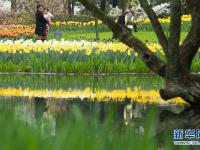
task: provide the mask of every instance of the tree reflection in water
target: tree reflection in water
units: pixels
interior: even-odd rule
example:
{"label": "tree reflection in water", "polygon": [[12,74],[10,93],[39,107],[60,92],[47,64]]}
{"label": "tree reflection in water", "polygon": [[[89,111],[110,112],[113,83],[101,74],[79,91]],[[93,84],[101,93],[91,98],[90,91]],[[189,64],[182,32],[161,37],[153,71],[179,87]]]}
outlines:
{"label": "tree reflection in water", "polygon": [[160,121],[161,129],[171,128],[172,130],[175,129],[200,129],[200,107],[198,106],[192,106],[194,107],[189,107],[185,108],[182,112],[178,113],[173,112],[171,111],[165,110],[160,113]]}

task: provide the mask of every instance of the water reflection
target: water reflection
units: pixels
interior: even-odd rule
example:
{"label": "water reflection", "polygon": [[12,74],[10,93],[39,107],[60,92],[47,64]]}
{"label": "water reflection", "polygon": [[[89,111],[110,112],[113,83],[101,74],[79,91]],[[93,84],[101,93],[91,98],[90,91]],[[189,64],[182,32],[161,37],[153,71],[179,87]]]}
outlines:
{"label": "water reflection", "polygon": [[157,121],[158,125],[159,123],[157,131],[159,133],[165,132],[166,128],[170,128],[172,133],[174,128],[188,127],[196,129],[196,128],[200,128],[200,110],[197,108],[188,108],[184,110],[184,106],[169,106],[161,107],[158,105],[153,105],[143,104],[137,103],[128,98],[124,99],[124,101],[120,102],[111,101],[107,102],[101,101],[102,102],[88,101],[82,101],[79,99],[57,100],[50,98],[49,99],[45,98],[37,97],[30,99],[26,97],[3,97],[0,102],[6,104],[6,107],[10,108],[15,110],[16,117],[26,122],[31,126],[38,128],[42,131],[46,137],[50,135],[55,136],[56,132],[56,128],[59,124],[67,120],[72,122],[74,113],[74,108],[76,107],[84,117],[90,120],[95,117],[95,119],[102,123],[108,118],[111,112],[113,113],[112,120],[115,123],[121,126],[134,125],[137,134],[144,134],[145,130],[145,123],[148,118],[149,111],[153,108],[154,112],[153,118],[161,118]]}
{"label": "water reflection", "polygon": [[35,97],[34,99],[35,113],[35,117],[37,128],[41,129],[41,131],[43,135],[44,136],[48,136],[46,137],[50,136],[48,135],[55,136],[56,132],[55,134],[56,123],[55,116],[53,116],[53,114],[49,111],[51,111],[49,107],[50,107],[49,104],[49,100],[45,98]]}
{"label": "water reflection", "polygon": [[[75,117],[78,113],[74,111],[77,110],[89,124],[97,120],[100,125],[105,123],[107,118],[110,118],[113,124],[120,126],[116,129],[123,131],[124,128],[129,126],[134,128],[134,134],[143,136],[148,129],[154,127],[156,128],[152,137],[162,135],[167,132],[173,134],[173,130],[177,128],[187,128],[196,129],[200,128],[200,109],[197,107],[185,109],[185,106],[176,105],[175,103],[171,104],[167,103],[159,103],[160,98],[157,91],[162,85],[162,80],[157,77],[149,76],[131,76],[85,77],[63,76],[62,78],[57,76],[4,76],[0,76],[0,103],[4,105],[6,109],[13,109],[16,117],[35,129],[40,130],[44,137],[46,138],[57,135],[58,130],[61,125],[65,125],[70,122],[74,122]],[[149,124],[152,120],[153,125]]]}
{"label": "water reflection", "polygon": [[179,128],[188,129],[200,129],[200,107],[198,106],[195,106],[191,107],[187,107],[182,111],[178,113],[173,111],[165,110],[160,113],[160,121],[162,126],[161,128],[165,129],[167,127],[173,129]]}
{"label": "water reflection", "polygon": [[121,90],[127,89],[127,86],[134,90],[134,87],[141,87],[141,89],[147,90],[151,90],[160,89],[162,86],[164,82],[160,77],[153,75],[119,75],[97,76],[75,76],[53,75],[23,75],[17,74],[19,75],[13,74],[15,75],[0,75],[0,88],[14,88],[18,89],[20,88],[24,89],[28,87],[30,89],[39,89],[37,90],[46,89],[53,89],[51,90],[59,89],[68,90],[72,89],[77,89],[81,90],[86,89],[86,87],[91,89],[92,90],[107,89],[105,90],[123,89]]}
{"label": "water reflection", "polygon": [[[163,147],[164,145],[163,143],[161,146],[162,140],[163,139],[159,139],[160,135],[165,135],[171,138],[173,143],[173,137],[174,137],[173,133],[174,129],[183,129],[185,132],[188,128],[189,129],[193,130],[200,129],[200,107],[198,106],[195,106],[191,107],[184,108],[183,111],[179,110],[179,112],[173,110],[169,111],[170,110],[164,110],[160,113],[159,118],[159,123],[157,127],[157,132],[155,136],[158,140],[158,143],[160,143],[160,147]],[[192,146],[188,147],[184,146],[184,147],[190,149],[197,150],[199,149],[199,145],[197,146]],[[198,138],[191,139],[187,139],[183,138],[183,141],[200,141]]]}
{"label": "water reflection", "polygon": [[[127,97],[136,102],[145,103],[156,103],[169,104],[161,99],[158,91],[161,87],[163,83],[162,79],[156,76],[150,75],[129,75],[107,76],[72,76],[50,75],[4,75],[0,75],[0,96],[4,96],[22,97],[27,97],[31,98],[36,97],[52,98],[59,99],[74,99],[78,98],[82,100],[103,101],[107,101],[111,100],[118,101],[123,101]],[[171,103],[185,103],[180,97],[171,101]]]}
{"label": "water reflection", "polygon": [[98,90],[93,90],[89,88],[81,89],[83,90],[75,89],[66,90],[60,89],[54,90],[50,89],[32,90],[34,89],[24,88],[26,89],[18,88],[20,89],[12,88],[0,88],[0,96],[5,96],[5,97],[9,96],[18,97],[23,97],[25,96],[30,98],[35,97],[55,98],[56,99],[75,99],[77,98],[81,100],[102,101],[111,101],[109,100],[118,101],[122,101],[127,98],[133,101],[141,103],[156,103],[163,104],[167,105],[171,103],[182,104],[183,104],[187,103],[180,98],[175,98],[170,101],[170,103],[165,101],[161,98],[158,90],[144,90],[139,87],[135,87],[134,89],[130,89],[129,87],[125,90],[121,89],[109,90],[104,89]]}

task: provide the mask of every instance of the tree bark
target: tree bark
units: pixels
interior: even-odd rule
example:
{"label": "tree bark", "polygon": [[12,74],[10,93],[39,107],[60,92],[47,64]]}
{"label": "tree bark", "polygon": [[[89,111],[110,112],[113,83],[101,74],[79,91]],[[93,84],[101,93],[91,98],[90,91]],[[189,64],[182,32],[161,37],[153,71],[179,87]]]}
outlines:
{"label": "tree bark", "polygon": [[112,6],[115,7],[117,6],[119,0],[112,0]]}
{"label": "tree bark", "polygon": [[11,0],[11,10],[16,10],[17,1],[15,0]]}
{"label": "tree bark", "polygon": [[106,10],[106,6],[107,0],[101,0],[101,10],[105,12]]}
{"label": "tree bark", "polygon": [[98,18],[95,18],[95,27],[96,37],[96,41],[99,41],[99,35],[98,22]]}
{"label": "tree bark", "polygon": [[64,4],[63,9],[64,14],[68,14],[68,0],[65,0],[62,2],[64,3],[63,6]]}
{"label": "tree bark", "polygon": [[126,11],[127,7],[128,0],[119,0],[119,5],[122,10],[123,13]]}
{"label": "tree bark", "polygon": [[[200,104],[200,86],[196,78],[195,80],[190,73],[191,61],[190,63],[189,58],[192,62],[194,56],[196,53],[198,49],[198,43],[193,43],[195,39],[195,38],[199,37],[194,32],[192,27],[190,32],[183,43],[182,46],[179,46],[181,29],[181,4],[180,0],[171,0],[171,17],[170,32],[170,36],[168,42],[168,61],[166,75],[166,85],[165,89],[161,89],[160,92],[162,98],[166,100],[176,97],[181,97],[185,100],[191,104]],[[193,22],[195,22],[199,19],[193,18]],[[195,23],[193,23],[193,26],[199,26]],[[195,34],[197,36],[194,38]]]}
{"label": "tree bark", "polygon": [[71,18],[72,16],[72,0],[68,0],[68,13]]}
{"label": "tree bark", "polygon": [[75,0],[72,0],[72,15],[76,14],[75,13],[74,11],[76,10],[74,10],[75,6]]}
{"label": "tree bark", "polygon": [[179,59],[180,47],[179,47],[181,28],[181,4],[180,0],[171,0],[171,18],[170,29],[170,33],[168,41],[168,57],[167,74],[166,79],[167,77],[167,81],[180,82],[176,80],[179,80],[180,78],[180,66]]}
{"label": "tree bark", "polygon": [[[192,62],[192,61],[198,50],[200,45],[200,11],[200,5],[194,5],[190,3],[193,1],[188,1],[187,4],[191,12],[192,18],[192,23],[191,28],[187,36],[183,42],[181,46],[181,50],[180,57],[182,66],[184,66],[184,68],[183,68],[185,73],[189,74],[191,68]],[[197,2],[200,3],[200,1]]]}

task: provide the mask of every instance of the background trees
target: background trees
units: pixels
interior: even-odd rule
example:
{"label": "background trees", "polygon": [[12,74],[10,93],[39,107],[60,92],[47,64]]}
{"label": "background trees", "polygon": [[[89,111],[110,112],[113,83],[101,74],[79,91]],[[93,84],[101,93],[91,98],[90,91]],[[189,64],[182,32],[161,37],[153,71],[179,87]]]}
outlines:
{"label": "background trees", "polygon": [[11,5],[12,11],[16,11],[23,12],[23,11],[28,12],[32,14],[34,14],[36,9],[36,7],[38,4],[42,4],[49,8],[51,12],[55,14],[60,13],[68,14],[73,14],[73,12],[74,4],[75,0],[11,0]]}
{"label": "background trees", "polygon": [[16,4],[17,0],[11,0],[11,9],[13,10],[17,9],[16,8],[17,2]]}

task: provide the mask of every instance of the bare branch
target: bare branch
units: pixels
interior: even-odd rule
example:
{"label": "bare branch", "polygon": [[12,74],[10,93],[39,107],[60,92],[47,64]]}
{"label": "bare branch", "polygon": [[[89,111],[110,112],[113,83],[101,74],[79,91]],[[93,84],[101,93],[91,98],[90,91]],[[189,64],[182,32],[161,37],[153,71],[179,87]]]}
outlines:
{"label": "bare branch", "polygon": [[118,24],[114,22],[114,21],[104,14],[104,12],[99,9],[91,0],[79,0],[86,8],[92,12],[92,14],[101,19],[112,31],[115,36],[116,37],[121,41],[127,45],[131,48],[134,48],[136,52],[138,52],[139,55],[145,64],[154,72],[163,77],[165,77],[166,70],[165,69],[166,64],[164,62],[154,55],[154,53],[150,51],[147,47],[142,41],[138,39],[130,33],[126,29],[122,27]]}
{"label": "bare branch", "polygon": [[144,9],[148,16],[151,22],[156,34],[161,45],[166,55],[168,55],[168,41],[166,36],[164,32],[160,23],[156,14],[153,10],[149,3],[148,4],[148,0],[139,0],[140,3],[142,8]]}
{"label": "bare branch", "polygon": [[200,46],[200,11],[200,1],[198,1],[188,0],[187,3],[191,11],[192,19],[192,23],[191,28],[187,36],[183,42],[181,46],[180,59],[182,59],[182,66],[184,66],[186,72],[190,72],[190,70],[192,62],[193,59],[196,54],[197,53]]}

